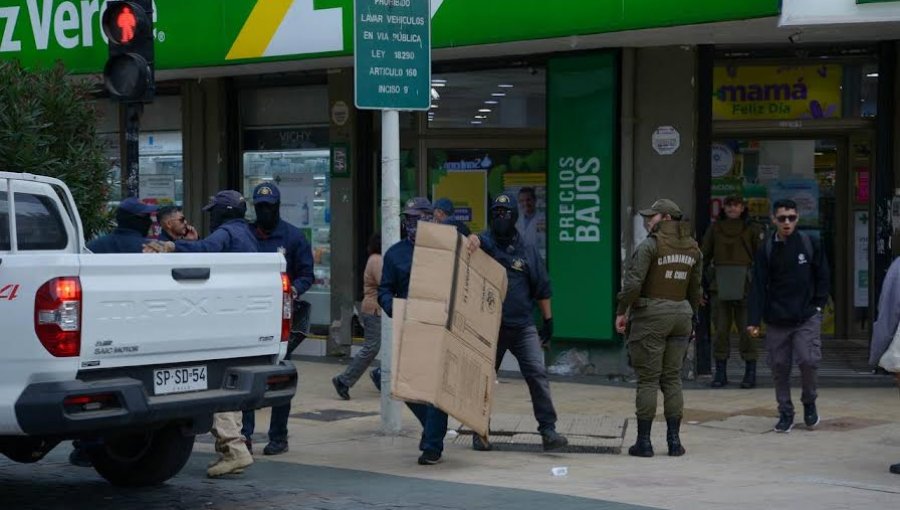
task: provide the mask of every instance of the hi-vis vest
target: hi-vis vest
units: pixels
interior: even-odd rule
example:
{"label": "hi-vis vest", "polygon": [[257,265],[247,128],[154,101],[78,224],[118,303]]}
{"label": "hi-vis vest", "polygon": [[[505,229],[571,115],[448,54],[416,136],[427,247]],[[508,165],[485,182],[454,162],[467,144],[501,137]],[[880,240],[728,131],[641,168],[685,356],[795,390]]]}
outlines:
{"label": "hi-vis vest", "polygon": [[675,301],[682,301],[686,299],[692,270],[701,260],[701,252],[695,240],[690,236],[688,224],[683,225],[678,221],[665,221],[660,224],[658,230],[650,235],[657,240],[657,254],[652,260],[642,287],[641,296],[646,298],[663,299]]}

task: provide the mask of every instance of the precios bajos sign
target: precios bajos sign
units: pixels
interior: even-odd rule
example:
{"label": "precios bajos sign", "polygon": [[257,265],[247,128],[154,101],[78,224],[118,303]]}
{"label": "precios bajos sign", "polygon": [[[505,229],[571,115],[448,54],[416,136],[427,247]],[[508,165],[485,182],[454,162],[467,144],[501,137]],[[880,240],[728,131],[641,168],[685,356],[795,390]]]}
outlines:
{"label": "precios bajos sign", "polygon": [[715,120],[785,120],[838,118],[842,116],[841,101],[842,67],[838,65],[819,65],[815,66],[722,66],[714,68],[713,116]]}

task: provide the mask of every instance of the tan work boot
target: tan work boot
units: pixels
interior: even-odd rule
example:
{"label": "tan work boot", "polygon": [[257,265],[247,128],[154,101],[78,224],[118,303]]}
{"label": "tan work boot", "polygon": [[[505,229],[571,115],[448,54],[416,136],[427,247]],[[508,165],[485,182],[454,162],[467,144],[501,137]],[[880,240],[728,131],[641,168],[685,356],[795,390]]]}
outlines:
{"label": "tan work boot", "polygon": [[224,456],[217,462],[208,468],[207,473],[208,477],[214,478],[230,474],[241,474],[245,468],[254,463],[253,458],[249,454],[243,453],[236,456]]}

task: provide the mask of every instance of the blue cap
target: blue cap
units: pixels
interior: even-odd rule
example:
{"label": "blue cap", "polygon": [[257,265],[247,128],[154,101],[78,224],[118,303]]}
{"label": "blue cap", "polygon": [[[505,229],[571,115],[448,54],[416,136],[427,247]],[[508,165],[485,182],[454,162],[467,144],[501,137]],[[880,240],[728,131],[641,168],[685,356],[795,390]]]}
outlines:
{"label": "blue cap", "polygon": [[246,203],[243,197],[239,192],[232,190],[224,190],[218,192],[212,199],[210,203],[202,209],[207,212],[218,205],[234,208],[246,208]]}
{"label": "blue cap", "polygon": [[274,183],[264,182],[255,187],[252,195],[254,203],[266,203],[275,204],[280,202],[280,193],[279,189]]}
{"label": "blue cap", "polygon": [[439,209],[443,211],[452,216],[454,213],[454,206],[452,201],[448,198],[439,198],[434,204],[434,209]]}
{"label": "blue cap", "polygon": [[517,209],[517,203],[510,195],[506,193],[502,193],[495,198],[492,204],[491,209],[501,208],[512,209]]}
{"label": "blue cap", "polygon": [[128,197],[120,202],[119,209],[135,215],[148,215],[156,212],[158,208],[157,206],[143,203],[137,198],[133,197]]}
{"label": "blue cap", "polygon": [[410,215],[415,215],[430,214],[433,212],[433,208],[429,200],[424,197],[415,197],[407,200],[405,209],[403,210],[403,214]]}

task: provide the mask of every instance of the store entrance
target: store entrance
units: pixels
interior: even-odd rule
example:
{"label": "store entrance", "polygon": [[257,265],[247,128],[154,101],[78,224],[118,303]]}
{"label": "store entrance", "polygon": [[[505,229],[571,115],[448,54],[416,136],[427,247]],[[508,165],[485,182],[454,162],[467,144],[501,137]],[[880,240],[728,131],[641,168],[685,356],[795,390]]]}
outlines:
{"label": "store entrance", "polygon": [[823,367],[865,370],[871,326],[869,277],[870,183],[873,153],[870,134],[849,134],[821,137],[765,137],[739,136],[716,139],[712,147],[712,181],[710,213],[715,218],[726,196],[740,193],[747,202],[751,220],[759,223],[770,236],[775,231],[770,219],[772,203],[780,199],[793,199],[798,205],[800,219],[798,229],[819,241],[827,256],[831,278],[831,298],[824,311],[823,334]]}

